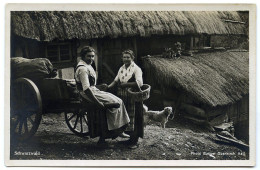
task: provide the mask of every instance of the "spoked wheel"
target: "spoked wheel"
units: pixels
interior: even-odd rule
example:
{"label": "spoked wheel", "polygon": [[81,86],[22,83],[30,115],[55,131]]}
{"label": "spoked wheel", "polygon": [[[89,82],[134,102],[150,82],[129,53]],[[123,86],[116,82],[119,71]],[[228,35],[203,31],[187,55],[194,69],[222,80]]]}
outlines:
{"label": "spoked wheel", "polygon": [[88,124],[89,124],[87,116],[87,112],[83,110],[80,109],[80,110],[74,113],[66,112],[65,113],[65,117],[66,123],[69,128],[72,132],[78,136],[82,137],[87,136],[89,135],[89,131]]}
{"label": "spoked wheel", "polygon": [[25,78],[20,78],[16,80],[15,80],[11,88],[11,106],[10,121],[11,133],[11,137],[13,137],[17,140],[22,141],[26,140],[33,136],[36,132],[39,126],[42,116],[42,101],[41,96],[39,90],[35,84],[30,80]]}

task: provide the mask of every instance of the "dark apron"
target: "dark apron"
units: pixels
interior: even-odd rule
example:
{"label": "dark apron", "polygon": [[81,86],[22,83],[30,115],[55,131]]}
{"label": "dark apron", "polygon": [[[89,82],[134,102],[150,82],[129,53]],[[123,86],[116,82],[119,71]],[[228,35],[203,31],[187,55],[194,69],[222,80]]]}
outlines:
{"label": "dark apron", "polygon": [[[136,102],[132,100],[127,91],[128,88],[122,88],[118,87],[117,94],[123,101],[126,107],[130,121],[129,125],[126,130],[127,131],[131,134],[131,136],[144,138],[143,137],[144,133],[143,116],[143,102]],[[128,81],[129,82],[136,82],[134,74],[133,75]],[[135,90],[137,90],[136,88]]]}

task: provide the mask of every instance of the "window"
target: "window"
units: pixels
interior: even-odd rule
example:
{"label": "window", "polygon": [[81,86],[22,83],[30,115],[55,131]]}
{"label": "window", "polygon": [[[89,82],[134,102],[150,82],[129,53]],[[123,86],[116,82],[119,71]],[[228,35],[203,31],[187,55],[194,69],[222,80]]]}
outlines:
{"label": "window", "polygon": [[203,34],[193,37],[193,48],[196,49],[200,49],[204,47],[210,47],[210,36],[208,35],[204,35]]}
{"label": "window", "polygon": [[72,57],[71,49],[71,45],[68,43],[60,43],[58,44],[50,44],[46,46],[46,58],[47,58],[52,62],[54,63],[61,62],[71,61]]}

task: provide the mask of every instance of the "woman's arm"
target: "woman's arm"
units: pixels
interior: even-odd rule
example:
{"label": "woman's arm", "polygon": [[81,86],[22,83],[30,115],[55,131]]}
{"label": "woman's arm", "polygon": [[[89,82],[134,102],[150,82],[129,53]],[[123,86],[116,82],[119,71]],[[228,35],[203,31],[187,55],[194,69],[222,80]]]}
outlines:
{"label": "woman's arm", "polygon": [[[129,82],[125,83],[122,83],[118,85],[122,87],[122,88],[129,87],[137,87],[137,83],[135,82]],[[108,89],[113,87],[118,83],[114,80],[109,86],[108,84]]]}
{"label": "woman's arm", "polygon": [[115,86],[119,81],[119,75],[121,68],[120,68],[117,74],[117,75],[112,83],[108,85],[108,89],[109,89]]}
{"label": "woman's arm", "polygon": [[84,92],[90,100],[96,104],[97,104],[98,107],[103,108],[104,108],[104,104],[97,99],[94,95],[91,89],[90,90],[90,85],[88,77],[88,70],[85,69],[87,68],[82,67],[80,68],[79,69],[78,74],[82,87],[82,88]]}
{"label": "woman's arm", "polygon": [[142,87],[143,83],[142,71],[138,66],[135,70],[134,74],[135,74],[136,83],[137,83],[139,87]]}
{"label": "woman's arm", "polygon": [[108,89],[113,87],[118,83],[114,80],[111,84],[108,85]]}

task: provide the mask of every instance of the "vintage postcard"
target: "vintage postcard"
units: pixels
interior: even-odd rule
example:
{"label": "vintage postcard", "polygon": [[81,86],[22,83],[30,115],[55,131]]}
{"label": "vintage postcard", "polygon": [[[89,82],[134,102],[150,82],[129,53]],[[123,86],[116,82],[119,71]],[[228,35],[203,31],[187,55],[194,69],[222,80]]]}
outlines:
{"label": "vintage postcard", "polygon": [[58,166],[125,167],[214,166],[254,166],[256,157],[256,103],[256,63],[256,6],[252,4],[205,4],[201,5],[197,4],[7,4],[6,9],[5,107],[5,166]]}

